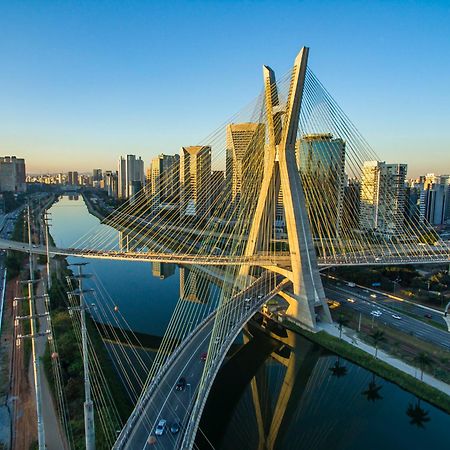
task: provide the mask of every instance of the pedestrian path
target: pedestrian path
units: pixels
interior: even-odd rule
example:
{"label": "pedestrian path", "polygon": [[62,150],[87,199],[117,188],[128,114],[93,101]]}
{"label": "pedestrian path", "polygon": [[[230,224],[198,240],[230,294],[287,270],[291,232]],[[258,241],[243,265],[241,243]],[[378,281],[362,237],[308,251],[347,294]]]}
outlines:
{"label": "pedestrian path", "polygon": [[[386,363],[415,378],[419,378],[420,374],[420,370],[416,367],[408,364],[379,349],[377,354],[377,358]],[[343,340],[371,355],[375,355],[375,347],[363,341],[357,336],[355,331],[349,328],[343,327],[342,336],[342,340]],[[435,388],[444,393],[450,396],[450,385],[424,372],[423,377],[423,382],[428,385]],[[333,336],[339,338],[339,329],[337,324],[321,324],[320,329]]]}

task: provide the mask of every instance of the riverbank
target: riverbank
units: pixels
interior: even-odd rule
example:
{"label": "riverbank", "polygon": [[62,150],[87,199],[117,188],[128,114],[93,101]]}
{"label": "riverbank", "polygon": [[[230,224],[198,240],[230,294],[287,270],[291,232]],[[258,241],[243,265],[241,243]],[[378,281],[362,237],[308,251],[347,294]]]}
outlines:
{"label": "riverbank", "polygon": [[305,330],[289,320],[285,320],[284,324],[287,328],[300,334],[340,356],[362,367],[367,369],[398,386],[450,414],[450,386],[424,373],[423,382],[413,375],[418,373],[418,369],[392,357],[381,350],[378,351],[378,358],[374,358],[375,348],[361,341],[352,334],[352,330],[344,329],[341,340],[336,325],[332,324],[323,327],[322,331],[315,333]]}
{"label": "riverbank", "polygon": [[95,207],[93,203],[89,197],[85,192],[81,192],[81,196],[82,196],[87,208],[89,212],[89,214],[91,214],[95,217],[101,221],[103,221],[104,218],[105,220],[106,215],[97,207]]}

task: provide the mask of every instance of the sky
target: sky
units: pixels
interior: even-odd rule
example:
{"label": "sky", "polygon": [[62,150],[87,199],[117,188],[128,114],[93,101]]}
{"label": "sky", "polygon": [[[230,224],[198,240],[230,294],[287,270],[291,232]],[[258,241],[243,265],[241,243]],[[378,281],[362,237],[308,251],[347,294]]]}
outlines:
{"label": "sky", "polygon": [[29,173],[116,168],[119,155],[132,154],[141,155],[147,164],[159,153],[176,153],[181,146],[197,144],[260,93],[262,86],[261,65],[268,64],[278,73],[286,73],[302,45],[310,47],[309,65],[383,161],[409,163],[408,176],[431,172],[450,174],[450,0],[436,1],[215,1],[102,1],[0,0],[0,154],[25,157]]}

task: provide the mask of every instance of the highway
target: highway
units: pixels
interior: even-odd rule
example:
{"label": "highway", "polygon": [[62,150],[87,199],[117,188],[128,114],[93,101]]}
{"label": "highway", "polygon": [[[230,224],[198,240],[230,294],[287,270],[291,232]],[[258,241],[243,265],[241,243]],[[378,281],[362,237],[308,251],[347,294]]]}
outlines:
{"label": "highway", "polygon": [[[206,362],[201,359],[201,355],[214,347],[217,355],[224,357],[228,348],[226,341],[219,340],[210,344],[210,340],[214,325],[215,313],[206,319],[191,335],[187,337],[166,363],[158,381],[154,382],[149,388],[145,397],[136,407],[113,448],[118,449],[164,449],[171,450],[180,446],[189,417],[189,411],[191,410]],[[233,315],[230,325],[230,334],[240,331],[242,321],[247,321],[260,309],[262,305],[276,294],[279,290],[275,289],[269,293],[264,293],[267,286],[267,278],[261,277],[247,289],[239,293],[233,300],[228,302],[220,314]],[[155,436],[155,428],[160,419],[167,419],[167,428],[162,436]],[[185,389],[181,391],[175,390],[175,385],[181,377],[185,378],[187,384]],[[170,431],[170,426],[177,421],[181,422],[181,431],[173,435]],[[247,307],[244,298],[252,298]],[[149,443],[149,438],[157,440],[153,444]],[[256,297],[263,292],[264,296],[259,299]]]}
{"label": "highway", "polygon": [[[370,298],[370,293],[358,288],[353,288],[346,286],[338,286],[334,284],[324,283],[325,292],[328,299],[340,301],[342,307],[352,309],[373,318],[375,324],[378,322],[392,327],[405,333],[436,345],[450,352],[450,333],[390,308],[384,304],[380,304],[384,296],[380,296],[376,299]],[[381,316],[375,317],[370,314],[372,310],[378,310],[382,312]],[[395,319],[393,315],[401,316],[401,319]],[[353,303],[348,301],[349,298],[354,299]]]}

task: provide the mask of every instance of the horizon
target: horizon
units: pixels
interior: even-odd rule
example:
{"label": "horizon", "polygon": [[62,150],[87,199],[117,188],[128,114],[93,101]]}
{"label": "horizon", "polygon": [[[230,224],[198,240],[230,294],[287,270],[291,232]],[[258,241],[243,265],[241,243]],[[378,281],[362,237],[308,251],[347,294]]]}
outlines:
{"label": "horizon", "polygon": [[[54,173],[71,171],[90,172],[94,168],[115,170],[120,155],[133,154],[143,157],[146,168],[156,154],[177,154],[180,147],[197,144],[259,93],[262,87],[261,66],[266,63],[282,74],[303,44],[311,48],[311,68],[374,149],[381,161],[408,164],[408,178],[422,174],[450,172],[450,145],[445,131],[450,119],[450,92],[445,90],[450,63],[443,55],[450,53],[444,25],[450,18],[450,6],[444,2],[392,2],[388,5],[355,5],[351,2],[303,2],[299,4],[261,2],[256,10],[251,2],[229,2],[227,9],[222,3],[204,2],[142,5],[138,2],[78,3],[68,1],[63,4],[10,3],[0,6],[0,22],[5,38],[0,45],[6,68],[0,75],[3,97],[0,113],[0,154],[25,157],[28,174]],[[231,25],[241,32],[230,35],[227,30]],[[271,33],[259,33],[270,22]]]}

